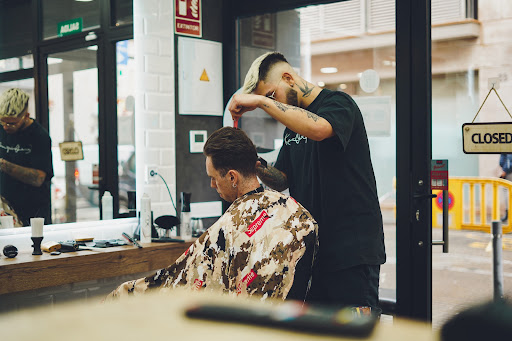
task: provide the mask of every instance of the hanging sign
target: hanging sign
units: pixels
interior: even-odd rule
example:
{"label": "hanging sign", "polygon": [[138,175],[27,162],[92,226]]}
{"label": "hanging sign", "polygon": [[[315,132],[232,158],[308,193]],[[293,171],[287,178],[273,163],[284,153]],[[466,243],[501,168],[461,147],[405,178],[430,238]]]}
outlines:
{"label": "hanging sign", "polygon": [[202,37],[201,16],[201,0],[175,0],[175,16],[174,20],[175,32],[177,34],[192,36],[197,37]]}
{"label": "hanging sign", "polygon": [[59,37],[77,33],[82,32],[83,25],[82,22],[83,22],[82,18],[76,18],[70,20],[64,21],[57,24],[57,32]]}
{"label": "hanging sign", "polygon": [[489,79],[491,88],[471,123],[467,123],[462,125],[463,145],[463,151],[467,154],[491,154],[512,153],[512,122],[498,122],[474,123],[475,120],[490,94],[493,90],[496,95],[511,118],[512,116],[496,90],[499,86],[499,83],[497,79]]}
{"label": "hanging sign", "polygon": [[463,142],[463,151],[467,154],[489,154],[512,153],[512,123],[467,123],[462,126]]}
{"label": "hanging sign", "polygon": [[448,190],[448,160],[431,160],[431,190]]}
{"label": "hanging sign", "polygon": [[59,143],[60,152],[62,161],[73,161],[82,160],[84,159],[82,143],[79,141],[75,141],[71,142],[65,142]]}

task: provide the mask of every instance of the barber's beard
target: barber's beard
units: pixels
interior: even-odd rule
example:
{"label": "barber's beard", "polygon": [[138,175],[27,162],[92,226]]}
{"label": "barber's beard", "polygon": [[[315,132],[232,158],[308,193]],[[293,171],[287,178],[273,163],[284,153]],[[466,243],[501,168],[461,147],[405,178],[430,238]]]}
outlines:
{"label": "barber's beard", "polygon": [[291,88],[289,88],[288,90],[287,88],[286,97],[287,102],[286,104],[298,107],[299,106],[298,101],[298,96],[297,91]]}

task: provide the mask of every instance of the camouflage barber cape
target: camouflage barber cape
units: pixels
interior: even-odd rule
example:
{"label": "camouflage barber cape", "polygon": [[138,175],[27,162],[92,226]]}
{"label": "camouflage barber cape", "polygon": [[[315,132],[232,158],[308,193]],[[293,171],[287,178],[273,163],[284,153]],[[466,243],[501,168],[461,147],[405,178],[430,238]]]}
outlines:
{"label": "camouflage barber cape", "polygon": [[247,194],[235,200],[222,217],[214,224],[183,253],[174,264],[158,271],[152,276],[124,283],[109,295],[107,299],[133,294],[138,294],[153,290],[183,286],[195,290],[208,290],[242,296],[258,295],[263,298],[298,299],[303,300],[308,290],[312,267],[318,246],[317,231],[317,224],[308,211],[292,198],[271,190],[266,190],[258,193]]}

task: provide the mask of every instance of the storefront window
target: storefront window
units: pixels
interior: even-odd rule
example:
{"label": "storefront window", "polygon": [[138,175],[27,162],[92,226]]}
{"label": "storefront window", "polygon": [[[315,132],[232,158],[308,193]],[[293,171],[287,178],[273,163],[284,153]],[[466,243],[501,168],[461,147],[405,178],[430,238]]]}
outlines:
{"label": "storefront window", "polygon": [[55,38],[60,35],[59,24],[68,21],[77,19],[76,20],[81,22],[80,31],[100,26],[100,21],[99,0],[80,1],[58,0],[46,0],[42,1],[43,13],[43,39]]}

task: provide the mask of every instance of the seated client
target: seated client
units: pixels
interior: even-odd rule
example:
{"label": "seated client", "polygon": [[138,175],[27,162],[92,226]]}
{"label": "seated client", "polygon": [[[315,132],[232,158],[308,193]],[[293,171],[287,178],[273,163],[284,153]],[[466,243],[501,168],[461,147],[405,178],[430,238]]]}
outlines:
{"label": "seated client", "polygon": [[124,283],[110,294],[108,298],[113,298],[125,295],[142,293],[156,289],[183,286],[195,290],[208,290],[242,296],[258,295],[263,298],[294,299],[304,300],[310,285],[311,271],[318,246],[317,231],[317,224],[308,211],[292,198],[272,190],[265,190],[260,186],[256,174],[257,155],[255,146],[243,131],[228,126],[214,132],[208,139],[204,147],[204,153],[206,157],[206,171],[211,180],[211,187],[215,189],[222,198],[232,203],[225,213],[170,266],[160,270],[151,276]]}

